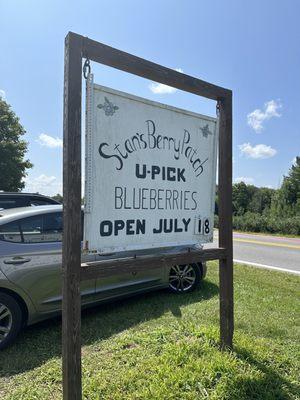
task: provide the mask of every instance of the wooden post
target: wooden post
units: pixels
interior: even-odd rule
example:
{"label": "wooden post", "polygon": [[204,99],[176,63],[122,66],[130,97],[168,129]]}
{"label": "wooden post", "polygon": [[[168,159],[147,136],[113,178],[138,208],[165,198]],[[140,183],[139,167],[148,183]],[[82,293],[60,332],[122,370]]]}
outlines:
{"label": "wooden post", "polygon": [[63,236],[63,293],[62,326],[62,350],[63,372],[63,400],[81,400],[81,308],[80,285],[81,251],[81,102],[82,68],[81,43],[77,36],[70,33],[66,36],[65,45],[64,101],[64,121],[63,154],[63,222],[64,227]]}
{"label": "wooden post", "polygon": [[218,182],[219,194],[219,247],[226,248],[226,258],[220,259],[219,264],[220,307],[220,334],[221,348],[232,347],[233,332],[234,328],[233,305],[233,250],[232,227],[232,94],[220,99],[218,103],[220,115],[219,128],[219,175]]}

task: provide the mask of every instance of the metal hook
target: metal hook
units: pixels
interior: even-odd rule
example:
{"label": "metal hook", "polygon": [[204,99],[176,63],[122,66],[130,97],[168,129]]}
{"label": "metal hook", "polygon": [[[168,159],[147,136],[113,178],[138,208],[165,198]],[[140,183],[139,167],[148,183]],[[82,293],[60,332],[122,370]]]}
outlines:
{"label": "metal hook", "polygon": [[88,77],[91,72],[90,60],[87,58],[84,63],[83,70],[83,75],[85,79],[88,79]]}

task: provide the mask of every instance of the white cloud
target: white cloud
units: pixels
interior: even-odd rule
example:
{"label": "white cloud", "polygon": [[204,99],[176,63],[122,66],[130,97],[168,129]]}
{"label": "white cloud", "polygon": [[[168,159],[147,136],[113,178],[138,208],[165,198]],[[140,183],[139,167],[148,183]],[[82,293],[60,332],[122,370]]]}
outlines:
{"label": "white cloud", "polygon": [[6,100],[6,94],[4,90],[0,89],[0,98],[2,98],[2,100]]}
{"label": "white cloud", "polygon": [[44,133],[43,133],[39,135],[39,139],[37,141],[41,146],[45,146],[51,148],[62,148],[63,146],[63,140],[57,137],[56,138],[51,136]]}
{"label": "white cloud", "polygon": [[[176,92],[177,90],[176,88],[163,84],[159,83],[155,83],[153,82],[149,85],[149,89],[155,94],[171,94]],[[183,69],[179,68],[174,69],[178,72],[183,73]]]}
{"label": "white cloud", "polygon": [[246,155],[248,157],[255,159],[265,159],[273,157],[277,152],[277,150],[271,147],[264,144],[260,144],[253,146],[249,143],[245,143],[241,145],[239,145],[239,148],[242,154]]}
{"label": "white cloud", "polygon": [[238,177],[234,179],[235,184],[236,183],[243,182],[246,184],[252,184],[254,183],[254,179],[251,177]]}
{"label": "white cloud", "polygon": [[44,195],[52,196],[58,193],[62,193],[62,182],[58,180],[55,176],[48,176],[44,174],[40,174],[42,175],[32,178],[34,177],[27,177],[24,179],[25,183],[25,187],[24,191],[35,193],[37,192]]}
{"label": "white cloud", "polygon": [[264,104],[264,110],[258,109],[256,109],[252,112],[247,115],[247,119],[248,125],[249,125],[258,133],[260,133],[263,129],[263,125],[264,121],[271,119],[273,117],[280,117],[281,115],[278,111],[282,106],[280,102],[274,100],[270,100]]}

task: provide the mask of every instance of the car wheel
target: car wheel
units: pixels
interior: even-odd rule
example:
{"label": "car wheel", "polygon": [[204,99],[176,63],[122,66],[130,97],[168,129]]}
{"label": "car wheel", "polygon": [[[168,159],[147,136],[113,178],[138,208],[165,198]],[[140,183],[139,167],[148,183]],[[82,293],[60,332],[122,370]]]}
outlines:
{"label": "car wheel", "polygon": [[0,350],[6,347],[13,342],[20,331],[22,326],[22,312],[20,307],[17,301],[11,296],[5,293],[0,293]]}
{"label": "car wheel", "polygon": [[198,285],[200,281],[202,276],[201,269],[201,263],[200,265],[196,263],[191,264],[175,265],[170,268],[169,279],[169,286],[170,290],[177,293],[190,292],[194,290]]}

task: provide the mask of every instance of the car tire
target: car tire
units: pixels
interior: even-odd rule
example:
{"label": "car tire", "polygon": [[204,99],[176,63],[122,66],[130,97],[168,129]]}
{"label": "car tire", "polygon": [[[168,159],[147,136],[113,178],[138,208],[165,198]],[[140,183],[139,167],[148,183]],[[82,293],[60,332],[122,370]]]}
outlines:
{"label": "car tire", "polygon": [[175,265],[170,268],[169,277],[169,288],[172,292],[177,293],[186,293],[191,292],[196,289],[200,282],[202,278],[202,267],[201,263],[191,263],[189,264]]}
{"label": "car tire", "polygon": [[11,296],[5,293],[0,293],[0,350],[6,347],[14,341],[21,329],[22,325],[22,311],[20,306],[18,302]]}

